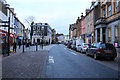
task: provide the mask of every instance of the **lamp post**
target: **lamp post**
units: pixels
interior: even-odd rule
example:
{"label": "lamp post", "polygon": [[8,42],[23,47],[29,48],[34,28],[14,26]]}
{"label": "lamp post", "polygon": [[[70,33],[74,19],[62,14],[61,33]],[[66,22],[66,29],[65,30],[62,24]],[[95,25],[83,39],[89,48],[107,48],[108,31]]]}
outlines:
{"label": "lamp post", "polygon": [[8,30],[8,55],[9,57],[10,49],[10,40],[9,42],[10,34],[10,16],[9,18],[8,25],[9,23]]}
{"label": "lamp post", "polygon": [[44,27],[43,25],[41,30],[42,32],[42,48],[43,50],[43,45],[44,33]]}
{"label": "lamp post", "polygon": [[23,29],[23,54],[24,52],[24,27]]}

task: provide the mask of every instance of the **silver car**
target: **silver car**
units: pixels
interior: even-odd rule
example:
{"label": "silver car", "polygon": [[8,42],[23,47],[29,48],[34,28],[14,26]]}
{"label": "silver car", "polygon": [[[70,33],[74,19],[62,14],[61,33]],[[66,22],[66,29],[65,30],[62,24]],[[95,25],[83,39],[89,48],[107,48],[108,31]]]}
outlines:
{"label": "silver car", "polygon": [[86,50],[89,46],[89,44],[85,43],[79,43],[81,44],[77,45],[76,50],[77,51],[84,53],[86,53]]}

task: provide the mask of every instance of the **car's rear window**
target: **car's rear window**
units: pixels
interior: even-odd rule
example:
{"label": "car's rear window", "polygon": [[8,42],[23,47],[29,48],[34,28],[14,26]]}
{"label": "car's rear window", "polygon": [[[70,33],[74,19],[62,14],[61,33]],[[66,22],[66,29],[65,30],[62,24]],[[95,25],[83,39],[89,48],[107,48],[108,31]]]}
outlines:
{"label": "car's rear window", "polygon": [[112,50],[116,48],[111,44],[100,44],[100,47],[103,49],[107,49]]}

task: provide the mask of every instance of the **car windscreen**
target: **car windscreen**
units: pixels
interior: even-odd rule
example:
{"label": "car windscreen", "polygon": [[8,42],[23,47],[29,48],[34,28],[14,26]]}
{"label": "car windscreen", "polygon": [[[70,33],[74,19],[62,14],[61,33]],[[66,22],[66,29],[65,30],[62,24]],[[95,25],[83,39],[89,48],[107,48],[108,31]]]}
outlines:
{"label": "car windscreen", "polygon": [[102,44],[101,43],[100,48],[105,49],[107,49],[112,50],[116,48],[111,44]]}
{"label": "car windscreen", "polygon": [[89,45],[87,44],[85,44],[83,45],[89,47]]}

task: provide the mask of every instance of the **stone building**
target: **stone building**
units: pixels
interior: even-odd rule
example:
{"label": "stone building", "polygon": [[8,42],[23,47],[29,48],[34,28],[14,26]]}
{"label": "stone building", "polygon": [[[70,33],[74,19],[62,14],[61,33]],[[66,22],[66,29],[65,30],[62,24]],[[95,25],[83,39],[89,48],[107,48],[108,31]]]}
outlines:
{"label": "stone building", "polygon": [[115,47],[119,47],[120,45],[120,8],[119,4],[120,6],[120,1],[118,0],[116,0],[114,3],[114,0],[110,1],[112,2],[107,2],[105,1],[100,3],[101,8],[100,11],[101,11],[100,18],[96,21],[95,25],[96,29],[95,30],[96,36],[95,40],[96,38],[96,42],[107,42],[111,43],[115,45]]}
{"label": "stone building", "polygon": [[32,44],[39,43],[43,40],[44,40],[44,43],[48,44],[52,42],[52,29],[49,25],[48,23],[33,23],[31,26],[31,28],[34,28],[30,30],[33,30],[31,34],[32,34]]}

